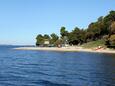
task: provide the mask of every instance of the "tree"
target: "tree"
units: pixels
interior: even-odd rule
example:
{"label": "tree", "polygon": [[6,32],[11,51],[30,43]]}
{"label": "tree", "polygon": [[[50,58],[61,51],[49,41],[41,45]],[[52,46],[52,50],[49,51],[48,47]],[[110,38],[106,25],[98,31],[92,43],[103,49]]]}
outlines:
{"label": "tree", "polygon": [[110,34],[115,34],[115,21],[113,22],[112,23],[110,27]]}
{"label": "tree", "polygon": [[102,22],[103,20],[103,16],[101,16],[98,18],[98,22]]}
{"label": "tree", "polygon": [[108,15],[104,17],[104,22],[108,27],[111,23],[111,22],[115,21],[115,11],[110,11]]}
{"label": "tree", "polygon": [[70,44],[76,45],[80,42],[79,37],[80,29],[77,27],[75,27],[73,31],[69,33],[68,37],[69,43]]}
{"label": "tree", "polygon": [[37,39],[36,45],[38,46],[44,43],[44,38],[40,33],[38,36],[37,34],[36,41]]}
{"label": "tree", "polygon": [[111,46],[115,46],[115,34],[113,35],[111,35],[109,39],[110,44]]}
{"label": "tree", "polygon": [[87,43],[88,42],[94,40],[94,33],[92,32],[86,32],[86,36],[85,34],[86,38]]}
{"label": "tree", "polygon": [[55,44],[55,42],[59,39],[58,35],[57,35],[54,33],[53,33],[49,36],[51,36],[51,44]]}
{"label": "tree", "polygon": [[108,45],[106,46],[110,45],[109,39],[109,35],[104,35],[103,38],[105,42],[105,45]]}
{"label": "tree", "polygon": [[46,39],[50,40],[50,36],[46,34],[44,35],[44,39]]}
{"label": "tree", "polygon": [[53,32],[50,36],[46,34],[43,37],[40,33],[36,38],[37,42],[36,41],[36,45],[43,44],[44,40],[46,39],[50,40],[50,43],[53,44],[57,44],[61,43],[62,44],[66,44],[68,42],[69,44],[78,45],[76,44],[81,44],[87,42],[96,40],[104,38],[105,41],[108,46],[114,45],[115,39],[114,41],[115,37],[115,11],[110,11],[109,14],[104,17],[102,16],[97,19],[98,20],[89,24],[87,29],[83,30],[85,29],[81,29],[77,27],[76,27],[70,32],[69,33],[66,29],[66,27],[61,27],[60,32],[60,36],[61,34],[60,38],[62,39],[59,39],[58,35],[57,35],[54,33]]}
{"label": "tree", "polygon": [[68,40],[68,36],[69,32],[67,31],[65,27],[61,27],[60,31],[62,42],[62,44],[67,44]]}
{"label": "tree", "polygon": [[101,31],[100,26],[99,28],[99,23],[97,22],[93,22],[95,23],[91,23],[89,26],[87,31],[94,34],[93,39],[94,37],[94,40],[98,39],[100,35]]}
{"label": "tree", "polygon": [[115,21],[115,11],[110,11],[108,15],[104,17],[103,21],[104,23],[105,28],[108,32],[109,34],[109,28],[112,22]]}
{"label": "tree", "polygon": [[103,37],[103,35],[107,35],[108,33],[108,29],[107,29],[105,24],[104,23],[104,17],[102,15],[100,18],[99,16],[97,23],[99,25],[97,25],[100,30],[100,36]]}
{"label": "tree", "polygon": [[80,38],[80,44],[87,42],[86,41],[86,30],[82,29],[81,28],[79,36]]}
{"label": "tree", "polygon": [[68,36],[68,30],[67,32],[65,27],[61,27],[60,32],[60,33],[63,39],[64,36]]}
{"label": "tree", "polygon": [[110,26],[109,30],[108,41],[107,39],[106,44],[108,43],[109,46],[114,47],[115,47],[115,21],[113,21]]}
{"label": "tree", "polygon": [[55,46],[56,46],[60,47],[58,46],[62,44],[62,41],[63,40],[59,39],[55,42]]}

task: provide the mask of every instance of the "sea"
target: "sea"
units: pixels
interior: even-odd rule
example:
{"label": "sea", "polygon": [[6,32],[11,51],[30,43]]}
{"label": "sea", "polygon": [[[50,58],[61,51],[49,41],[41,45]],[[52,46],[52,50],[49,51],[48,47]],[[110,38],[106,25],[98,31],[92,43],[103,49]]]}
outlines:
{"label": "sea", "polygon": [[14,48],[20,47],[21,46],[2,45],[0,47],[0,86],[115,86],[115,54],[108,54],[96,53],[76,52],[63,52],[49,51],[21,50],[15,50]]}

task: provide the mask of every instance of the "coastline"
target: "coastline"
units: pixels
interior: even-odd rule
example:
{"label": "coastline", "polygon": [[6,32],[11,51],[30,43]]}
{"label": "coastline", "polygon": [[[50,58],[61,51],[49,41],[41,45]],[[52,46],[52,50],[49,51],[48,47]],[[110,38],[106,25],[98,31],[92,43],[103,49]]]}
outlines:
{"label": "coastline", "polygon": [[87,49],[80,47],[64,47],[60,48],[56,47],[18,47],[20,48],[15,48],[13,49],[20,50],[33,50],[46,51],[58,51],[71,52],[85,52],[98,53],[108,53],[115,54],[115,50],[107,49],[93,50],[95,49]]}

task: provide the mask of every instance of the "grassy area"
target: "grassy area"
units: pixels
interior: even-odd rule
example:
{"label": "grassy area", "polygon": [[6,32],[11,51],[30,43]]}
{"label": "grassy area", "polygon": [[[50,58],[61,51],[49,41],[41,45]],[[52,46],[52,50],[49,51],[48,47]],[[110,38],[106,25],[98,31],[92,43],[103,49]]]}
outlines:
{"label": "grassy area", "polygon": [[82,47],[87,48],[94,48],[100,46],[101,46],[105,47],[104,43],[105,44],[104,40],[96,40],[98,41],[94,41],[83,44]]}

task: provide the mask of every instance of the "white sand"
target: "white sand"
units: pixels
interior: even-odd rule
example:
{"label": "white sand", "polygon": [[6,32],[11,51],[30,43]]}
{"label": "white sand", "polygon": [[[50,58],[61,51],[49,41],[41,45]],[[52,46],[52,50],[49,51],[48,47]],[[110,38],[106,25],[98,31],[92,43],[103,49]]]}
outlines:
{"label": "white sand", "polygon": [[99,50],[87,49],[85,49],[81,47],[64,47],[60,48],[56,47],[21,47],[17,48],[14,49],[18,50],[36,50],[49,51],[67,51],[74,52],[72,51],[81,52],[88,52],[101,53],[114,53],[115,55],[115,50],[106,49],[102,50],[104,49]]}

